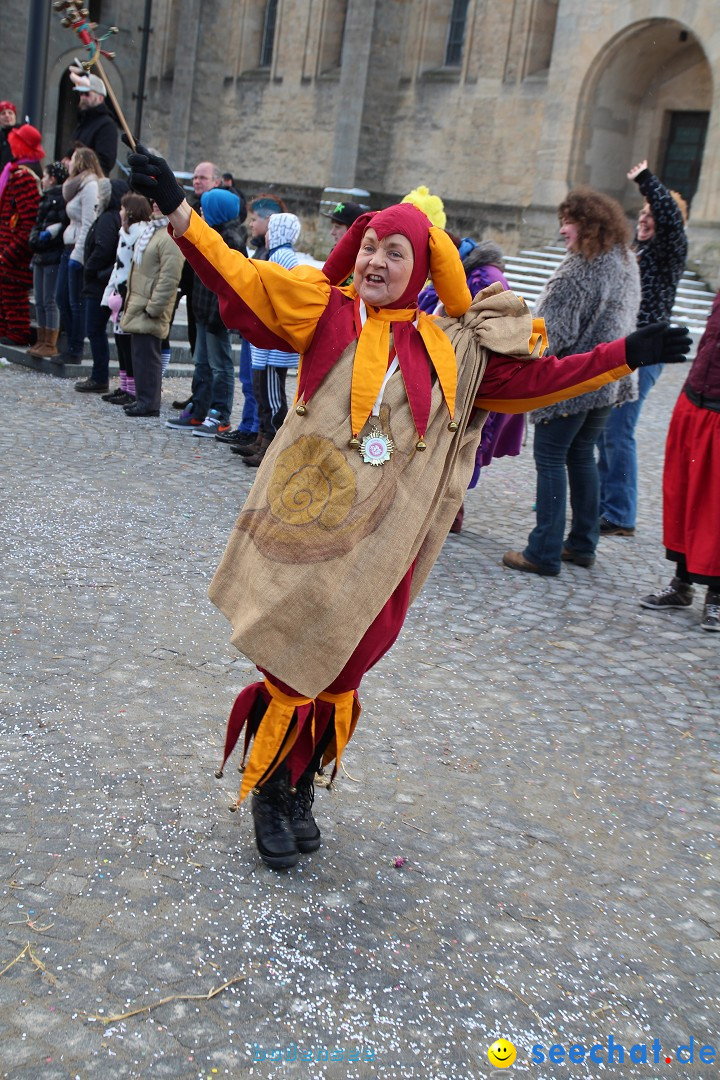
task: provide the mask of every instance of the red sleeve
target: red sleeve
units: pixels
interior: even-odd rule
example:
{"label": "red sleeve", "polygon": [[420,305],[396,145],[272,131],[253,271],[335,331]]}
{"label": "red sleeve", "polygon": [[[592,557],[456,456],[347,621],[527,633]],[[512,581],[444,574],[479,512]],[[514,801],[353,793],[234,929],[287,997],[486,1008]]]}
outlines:
{"label": "red sleeve", "polygon": [[631,373],[625,361],[625,338],[598,345],[591,352],[562,357],[548,356],[537,359],[523,359],[491,354],[474,404],[477,408],[502,413],[525,413],[596,389]]}

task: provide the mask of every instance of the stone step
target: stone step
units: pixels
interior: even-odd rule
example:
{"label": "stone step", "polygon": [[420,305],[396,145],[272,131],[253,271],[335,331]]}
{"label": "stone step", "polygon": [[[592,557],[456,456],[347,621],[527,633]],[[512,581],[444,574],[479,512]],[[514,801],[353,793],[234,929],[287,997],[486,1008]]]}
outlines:
{"label": "stone step", "polygon": [[[523,249],[515,256],[508,256],[505,260],[505,275],[512,290],[523,296],[530,306],[534,304],[548,279],[565,257],[565,248],[549,246],[542,249]],[[671,318],[675,323],[687,325],[696,342],[702,334],[716,294],[693,270],[686,270],[679,284]]]}
{"label": "stone step", "polygon": [[[30,356],[24,348],[4,344],[0,349],[0,357],[4,357],[14,363],[39,372],[66,379],[77,379],[88,377],[92,370],[92,360],[89,354],[83,357],[83,362],[70,365],[60,365],[54,364],[48,359],[41,359]],[[193,364],[176,359],[176,350],[173,350],[173,355],[165,373],[165,377],[192,377],[194,368]],[[111,351],[109,371],[111,378],[118,374],[118,366],[116,358]],[[189,356],[189,347],[186,354]],[[177,350],[178,354],[183,351]]]}

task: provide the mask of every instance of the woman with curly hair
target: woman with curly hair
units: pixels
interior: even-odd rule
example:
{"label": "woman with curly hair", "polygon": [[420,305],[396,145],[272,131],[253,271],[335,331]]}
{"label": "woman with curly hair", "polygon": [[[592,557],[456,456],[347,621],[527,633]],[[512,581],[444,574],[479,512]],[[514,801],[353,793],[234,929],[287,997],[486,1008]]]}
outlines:
{"label": "woman with curly hair", "polygon": [[[530,422],[535,424],[534,455],[537,473],[536,522],[523,552],[507,551],[502,561],[508,568],[548,576],[558,576],[563,560],[585,567],[593,566],[599,535],[599,475],[594,451],[614,405],[637,398],[637,374],[633,374],[566,400],[550,403],[530,413]],[[634,330],[640,301],[640,279],[637,263],[630,246],[630,230],[621,206],[613,199],[588,187],[571,190],[557,211],[568,254],[547,283],[535,306],[535,314],[545,319],[550,349],[558,357],[587,353],[599,344],[625,336]],[[571,524],[564,544],[568,482],[570,491]]]}

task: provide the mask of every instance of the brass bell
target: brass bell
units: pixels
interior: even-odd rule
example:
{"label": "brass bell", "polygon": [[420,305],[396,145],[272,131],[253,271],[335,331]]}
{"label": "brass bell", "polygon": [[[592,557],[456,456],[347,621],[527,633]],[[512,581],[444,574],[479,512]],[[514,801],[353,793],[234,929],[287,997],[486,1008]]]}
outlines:
{"label": "brass bell", "polygon": [[349,441],[348,446],[353,449],[360,449],[361,445],[361,440],[357,436],[353,436]]}
{"label": "brass bell", "polygon": [[233,813],[237,812],[238,808],[239,807],[235,804],[234,804],[229,807],[229,811]]}
{"label": "brass bell", "polygon": [[307,413],[306,407],[304,403],[301,403],[297,405],[295,410],[297,415],[303,416]]}
{"label": "brass bell", "polygon": [[218,779],[222,778],[224,774],[222,768],[221,768],[214,772],[215,777]]}
{"label": "brass bell", "polygon": [[458,431],[459,425],[457,422],[453,420],[453,421],[449,422],[448,426],[448,430],[452,432]]}
{"label": "brass bell", "polygon": [[421,437],[416,444],[416,449],[419,451],[424,451],[427,447],[426,442]]}

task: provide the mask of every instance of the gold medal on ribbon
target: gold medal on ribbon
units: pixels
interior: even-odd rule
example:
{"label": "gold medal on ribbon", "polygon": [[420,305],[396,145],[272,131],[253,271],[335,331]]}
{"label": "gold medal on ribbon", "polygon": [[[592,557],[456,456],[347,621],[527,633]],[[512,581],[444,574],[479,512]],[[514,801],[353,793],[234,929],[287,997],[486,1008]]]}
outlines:
{"label": "gold medal on ribbon", "polygon": [[390,437],[377,429],[373,428],[369,434],[362,439],[359,450],[363,458],[363,462],[375,466],[380,466],[389,460],[394,448],[394,443]]}

